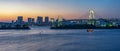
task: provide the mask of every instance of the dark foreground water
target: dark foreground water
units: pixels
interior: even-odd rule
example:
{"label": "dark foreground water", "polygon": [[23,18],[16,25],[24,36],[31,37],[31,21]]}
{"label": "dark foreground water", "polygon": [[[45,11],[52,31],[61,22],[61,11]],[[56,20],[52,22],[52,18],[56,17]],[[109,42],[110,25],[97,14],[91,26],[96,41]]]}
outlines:
{"label": "dark foreground water", "polygon": [[67,30],[50,30],[49,27],[32,27],[32,29],[30,30],[0,30],[0,51],[120,51],[120,30],[118,29],[114,29],[110,30],[106,29],[94,30],[94,32],[90,33],[86,32],[86,29],[80,30],[81,29],[73,30],[75,29],[69,30],[71,29]]}

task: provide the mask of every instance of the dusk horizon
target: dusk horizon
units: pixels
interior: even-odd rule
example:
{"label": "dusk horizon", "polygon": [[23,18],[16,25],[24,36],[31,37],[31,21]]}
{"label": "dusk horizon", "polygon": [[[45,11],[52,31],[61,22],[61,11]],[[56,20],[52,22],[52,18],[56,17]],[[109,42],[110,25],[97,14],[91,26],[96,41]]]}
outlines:
{"label": "dusk horizon", "polygon": [[120,0],[0,0],[0,51],[120,51],[120,8]]}
{"label": "dusk horizon", "polygon": [[1,10],[0,15],[0,21],[3,22],[10,22],[12,20],[16,20],[17,16],[22,16],[24,17],[24,21],[27,21],[27,18],[30,17],[35,18],[36,20],[37,16],[44,16],[42,17],[49,16],[51,18],[56,18],[60,15],[65,18],[68,19],[79,19],[88,18],[88,14],[90,9],[93,9],[95,12],[95,17],[98,18],[118,18],[120,17],[119,12],[120,14],[119,9],[120,9],[119,4],[119,0],[1,0],[0,3],[0,8],[1,6],[0,12]]}

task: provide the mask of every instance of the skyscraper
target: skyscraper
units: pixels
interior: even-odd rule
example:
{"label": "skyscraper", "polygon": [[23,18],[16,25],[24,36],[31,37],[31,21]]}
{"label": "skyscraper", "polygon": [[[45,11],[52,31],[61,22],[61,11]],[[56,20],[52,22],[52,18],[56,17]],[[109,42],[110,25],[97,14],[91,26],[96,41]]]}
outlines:
{"label": "skyscraper", "polygon": [[31,20],[33,24],[35,21],[35,19],[33,18]]}
{"label": "skyscraper", "polygon": [[28,23],[32,22],[31,21],[31,18],[28,18]]}
{"label": "skyscraper", "polygon": [[28,18],[28,23],[30,23],[34,22],[34,18]]}
{"label": "skyscraper", "polygon": [[47,15],[45,18],[45,23],[48,23],[49,21],[49,17]]}
{"label": "skyscraper", "polygon": [[20,25],[24,24],[23,17],[24,16],[18,16],[17,19],[16,23]]}
{"label": "skyscraper", "polygon": [[34,18],[28,18],[28,25],[33,26],[35,22],[34,23]]}
{"label": "skyscraper", "polygon": [[37,22],[35,23],[39,24],[42,24],[43,22],[43,17],[42,16],[38,16],[37,18]]}
{"label": "skyscraper", "polygon": [[34,23],[34,18],[28,18],[28,23]]}
{"label": "skyscraper", "polygon": [[23,22],[23,16],[18,16],[17,21],[19,22]]}

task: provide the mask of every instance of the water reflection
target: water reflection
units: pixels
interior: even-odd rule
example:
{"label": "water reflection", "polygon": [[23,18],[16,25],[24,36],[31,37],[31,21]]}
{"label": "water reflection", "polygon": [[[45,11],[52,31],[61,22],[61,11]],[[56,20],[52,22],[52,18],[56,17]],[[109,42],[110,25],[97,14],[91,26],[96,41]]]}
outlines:
{"label": "water reflection", "polygon": [[86,32],[86,30],[82,29],[84,30],[77,29],[79,30],[72,30],[74,29],[70,30],[71,29],[67,30],[50,30],[49,27],[32,27],[32,29],[30,30],[0,30],[0,51],[119,51],[120,42],[119,38],[120,40],[120,30],[95,30],[94,32],[90,33]]}

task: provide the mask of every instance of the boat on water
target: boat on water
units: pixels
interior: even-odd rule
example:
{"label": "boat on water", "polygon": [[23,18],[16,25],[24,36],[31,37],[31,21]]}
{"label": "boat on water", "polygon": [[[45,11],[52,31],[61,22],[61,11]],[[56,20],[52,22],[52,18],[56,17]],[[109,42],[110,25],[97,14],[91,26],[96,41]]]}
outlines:
{"label": "boat on water", "polygon": [[93,32],[95,30],[91,29],[87,29],[87,32]]}

